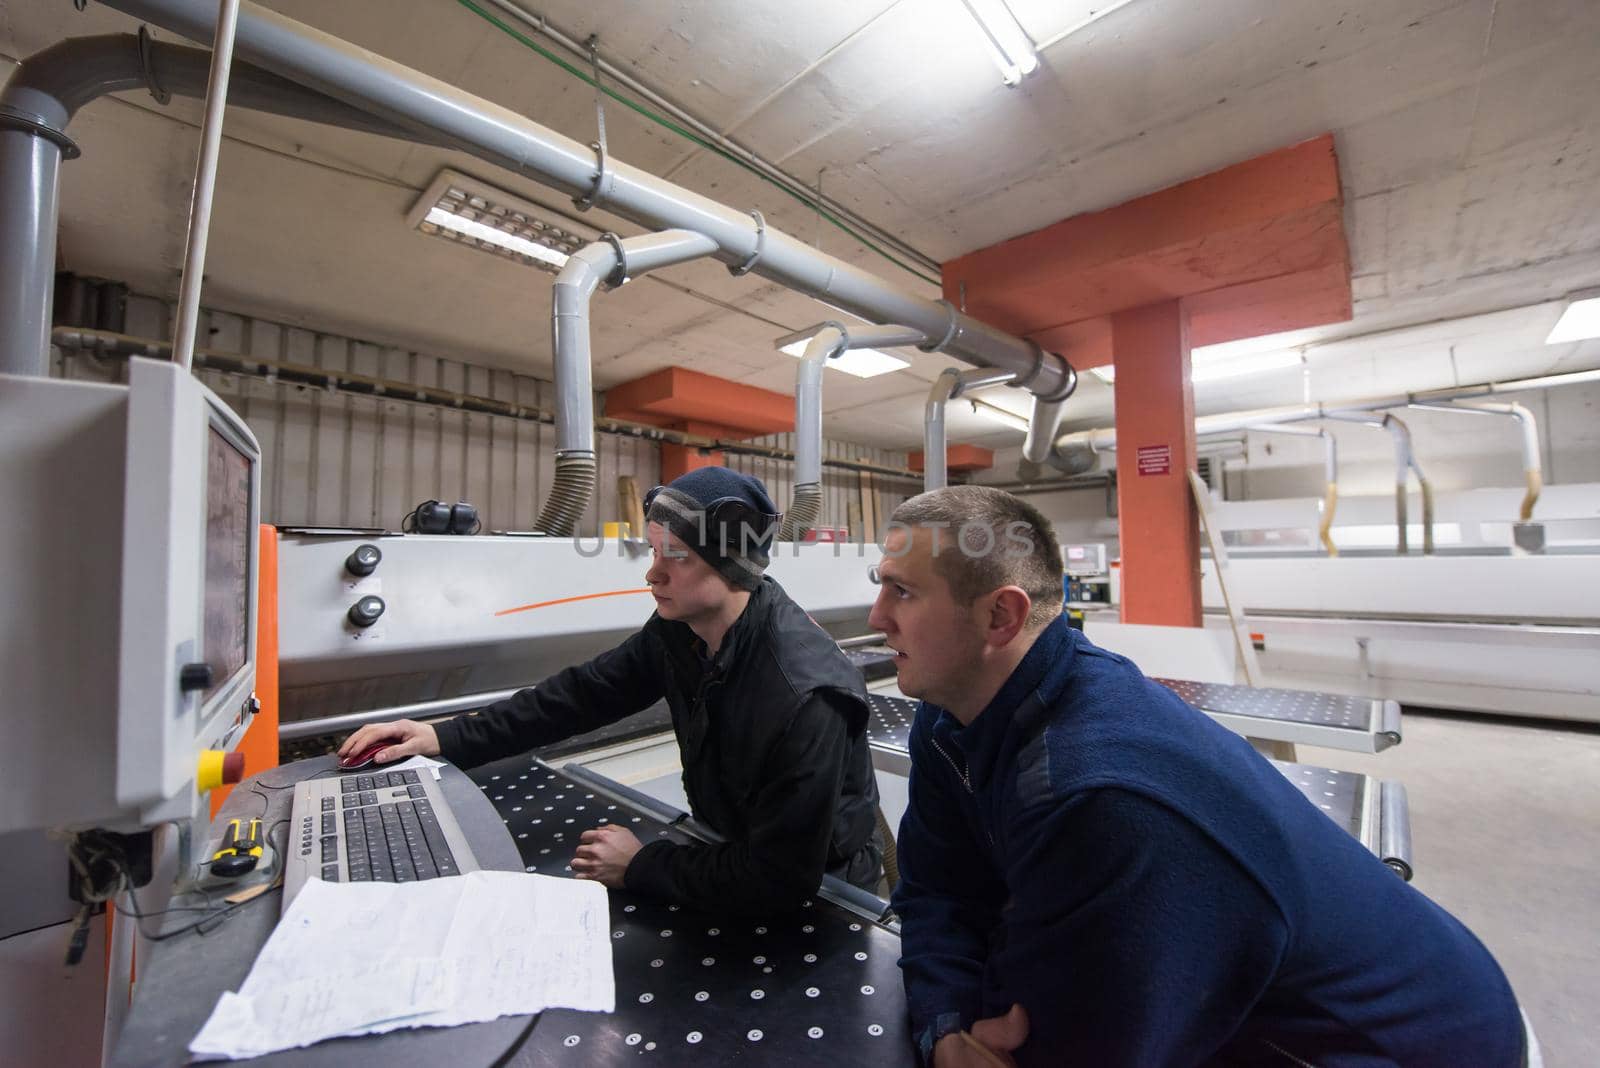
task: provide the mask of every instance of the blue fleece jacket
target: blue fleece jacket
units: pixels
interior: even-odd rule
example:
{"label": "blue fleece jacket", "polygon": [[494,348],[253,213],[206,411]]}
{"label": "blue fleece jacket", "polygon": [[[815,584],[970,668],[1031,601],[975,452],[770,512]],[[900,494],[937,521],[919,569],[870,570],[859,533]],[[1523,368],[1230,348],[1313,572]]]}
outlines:
{"label": "blue fleece jacket", "polygon": [[1021,1003],[1031,1016],[1031,1036],[1016,1056],[1021,1065],[1429,1065],[1515,1066],[1523,1053],[1520,1017],[1507,980],[1487,950],[1457,919],[1397,876],[1318,809],[1252,747],[1059,620],[1047,628],[989,706],[967,728],[935,705],[921,704],[911,734],[910,802],[898,835],[900,880],[892,902],[903,923],[903,970],[914,1032],[925,1052],[938,1036]]}

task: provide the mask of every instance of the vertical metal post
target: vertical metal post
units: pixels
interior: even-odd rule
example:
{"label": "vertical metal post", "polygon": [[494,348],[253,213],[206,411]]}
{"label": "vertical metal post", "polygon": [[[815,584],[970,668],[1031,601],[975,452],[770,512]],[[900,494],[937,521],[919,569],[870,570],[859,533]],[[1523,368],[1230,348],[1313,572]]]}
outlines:
{"label": "vertical metal post", "polygon": [[192,364],[217,165],[240,0],[220,0],[214,42],[202,135],[192,199],[186,251],[180,290],[174,346],[174,360],[188,371]]}
{"label": "vertical metal post", "polygon": [[45,136],[22,128],[0,129],[0,351],[0,373],[41,376],[49,374],[49,341],[56,248],[56,232],[61,146]]}

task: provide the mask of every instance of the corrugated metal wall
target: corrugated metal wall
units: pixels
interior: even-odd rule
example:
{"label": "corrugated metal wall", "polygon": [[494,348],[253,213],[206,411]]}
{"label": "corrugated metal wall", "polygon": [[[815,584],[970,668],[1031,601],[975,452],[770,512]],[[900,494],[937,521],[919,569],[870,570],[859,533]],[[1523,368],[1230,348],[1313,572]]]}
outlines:
{"label": "corrugated metal wall", "polygon": [[[554,473],[554,427],[524,420],[379,397],[354,396],[305,385],[204,369],[198,375],[249,423],[263,450],[263,518],[280,526],[399,528],[403,518],[422,500],[469,501],[478,507],[485,530],[531,530]],[[198,348],[369,375],[537,407],[551,407],[555,388],[550,381],[253,318],[207,310],[200,321]],[[601,433],[597,437],[599,480],[580,533],[595,536],[604,522],[621,519],[616,488],[618,476],[633,476],[641,495],[660,480],[658,451],[655,443]],[[861,507],[858,473],[825,468],[822,526],[848,526]],[[125,332],[142,338],[170,339],[172,305],[136,295],[128,300]],[[779,507],[786,507],[793,489],[791,462],[730,455],[728,464],[764,479]],[[55,374],[100,379],[123,377],[124,361],[54,350]],[[823,454],[903,467],[906,454],[827,441]],[[914,482],[873,476],[879,496],[880,526],[893,506],[918,487]],[[760,439],[761,443],[792,449],[792,434]]]}

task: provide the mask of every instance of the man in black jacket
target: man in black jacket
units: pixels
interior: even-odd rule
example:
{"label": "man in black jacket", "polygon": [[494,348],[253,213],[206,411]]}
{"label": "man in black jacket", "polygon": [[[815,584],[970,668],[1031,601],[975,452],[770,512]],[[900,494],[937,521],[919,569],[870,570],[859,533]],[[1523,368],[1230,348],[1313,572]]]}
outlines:
{"label": "man in black jacket", "polygon": [[719,466],[691,471],[645,497],[653,562],[646,576],[658,608],[641,630],[615,648],[476,713],[434,725],[406,720],[364,726],[343,743],[341,757],[389,740],[377,763],[439,753],[459,766],[471,767],[596,729],[666,698],[681,751],[684,786],[696,819],[724,837],[724,844],[681,846],[660,839],[644,845],[627,829],[612,823],[584,833],[571,865],[575,875],[687,905],[760,912],[797,906],[816,890],[825,871],[871,891],[880,877],[882,845],[875,822],[878,795],[864,731],[868,711],[862,680],[836,645],[764,572],[778,515],[761,481]]}

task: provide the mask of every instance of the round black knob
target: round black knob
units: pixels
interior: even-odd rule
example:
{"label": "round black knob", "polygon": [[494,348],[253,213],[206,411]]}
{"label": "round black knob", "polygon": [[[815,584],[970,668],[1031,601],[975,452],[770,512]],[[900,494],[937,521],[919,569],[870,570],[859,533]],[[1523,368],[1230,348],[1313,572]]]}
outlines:
{"label": "round black knob", "polygon": [[350,574],[361,577],[371,575],[382,560],[382,553],[377,546],[369,543],[365,543],[358,546],[347,558],[345,562],[345,568]]}
{"label": "round black knob", "polygon": [[210,664],[203,662],[184,664],[180,670],[179,684],[182,691],[186,692],[211,689],[214,677],[214,673]]}
{"label": "round black knob", "polygon": [[387,606],[382,598],[374,595],[368,595],[361,598],[351,606],[347,613],[347,617],[351,623],[357,627],[363,628],[370,627],[381,617]]}

